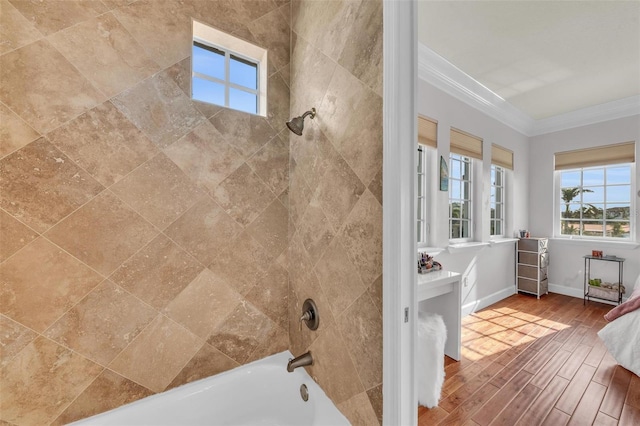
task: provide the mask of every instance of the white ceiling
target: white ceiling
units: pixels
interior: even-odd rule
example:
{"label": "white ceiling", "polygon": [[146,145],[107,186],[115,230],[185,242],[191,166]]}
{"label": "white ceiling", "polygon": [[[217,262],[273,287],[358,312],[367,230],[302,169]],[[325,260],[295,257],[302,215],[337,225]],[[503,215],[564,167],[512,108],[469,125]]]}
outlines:
{"label": "white ceiling", "polygon": [[633,104],[640,102],[640,1],[440,1],[418,0],[418,38],[420,42],[532,119],[539,120],[614,101],[631,98]]}

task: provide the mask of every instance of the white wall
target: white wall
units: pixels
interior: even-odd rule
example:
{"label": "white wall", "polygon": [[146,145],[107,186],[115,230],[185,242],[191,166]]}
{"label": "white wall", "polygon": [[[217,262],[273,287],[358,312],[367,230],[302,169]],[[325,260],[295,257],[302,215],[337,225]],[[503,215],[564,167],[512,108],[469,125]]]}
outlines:
{"label": "white wall", "polygon": [[[530,141],[529,169],[530,173],[529,204],[531,206],[529,228],[534,236],[553,236],[554,190],[554,153],[559,152],[631,141],[636,141],[636,165],[640,155],[640,115],[629,117],[533,137]],[[624,283],[627,289],[631,289],[640,272],[640,250],[637,245],[555,239],[551,239],[549,249],[550,253],[549,282],[551,291],[560,292],[582,298],[584,263],[583,256],[594,250],[601,250],[605,253],[622,257],[626,259],[624,266]],[[592,264],[592,276],[601,277],[608,281],[613,281],[617,276],[617,270],[612,263],[597,262]],[[634,193],[636,223],[635,240],[640,243],[640,216],[638,210],[640,206],[640,198]],[[635,167],[636,193],[640,188],[640,167]]]}
{"label": "white wall", "polygon": [[[483,168],[482,173],[487,183],[479,197],[476,191],[475,199],[481,198],[481,206],[476,217],[476,241],[489,241],[490,192],[488,188],[492,142],[514,151],[514,172],[510,174],[506,192],[509,216],[506,226],[508,230],[506,236],[513,237],[516,230],[527,228],[529,219],[528,211],[529,161],[528,137],[495,120],[427,83],[419,79],[418,113],[438,121],[438,153],[430,164],[433,171],[430,189],[432,203],[428,208],[430,219],[431,233],[429,245],[440,247],[448,247],[448,192],[438,190],[437,167],[439,156],[448,159],[450,143],[449,131],[451,126],[483,138]],[[468,313],[471,307],[480,308],[485,306],[513,293],[515,288],[514,260],[515,256],[515,243],[511,242],[453,253],[444,252],[436,257],[446,269],[463,274],[463,299],[464,313]]]}

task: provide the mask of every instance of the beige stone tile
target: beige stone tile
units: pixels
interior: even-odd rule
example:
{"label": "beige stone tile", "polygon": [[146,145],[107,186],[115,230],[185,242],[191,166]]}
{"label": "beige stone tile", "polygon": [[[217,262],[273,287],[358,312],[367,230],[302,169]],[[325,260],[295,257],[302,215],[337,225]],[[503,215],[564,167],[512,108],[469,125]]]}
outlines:
{"label": "beige stone tile", "polygon": [[161,153],[138,168],[110,188],[118,197],[135,209],[138,213],[160,229],[164,229],[173,222],[199,199],[202,193],[176,165],[168,158]]}
{"label": "beige stone tile", "polygon": [[382,424],[383,402],[382,384],[377,386],[368,390],[367,389],[367,393],[369,400],[378,420],[379,424]]}
{"label": "beige stone tile", "polygon": [[278,7],[278,9],[282,16],[289,25],[290,27],[292,22],[291,11],[291,4],[290,0],[274,0]]}
{"label": "beige stone tile", "polygon": [[25,347],[37,337],[37,333],[31,330],[3,315],[0,315],[0,368],[4,367]]}
{"label": "beige stone tile", "polygon": [[4,104],[0,103],[0,158],[22,147],[38,138],[39,134],[34,130],[25,122],[8,108]]}
{"label": "beige stone tile", "polygon": [[50,240],[98,271],[106,276],[112,272],[125,260],[156,236],[158,232],[152,226],[109,191],[105,191],[97,197],[54,227],[46,235]]}
{"label": "beige stone tile", "polygon": [[290,282],[292,287],[296,292],[301,293],[300,296],[304,296],[303,285],[310,276],[314,276],[313,271],[313,262],[316,260],[310,258],[303,246],[300,235],[296,233],[291,239],[287,258],[289,266],[288,266]]}
{"label": "beige stone tile", "polygon": [[1,11],[0,18],[0,55],[42,38],[42,34],[16,9],[6,0],[0,0],[0,7]]}
{"label": "beige stone tile", "polygon": [[214,116],[210,118],[211,122],[222,135],[226,138],[229,143],[241,152],[246,159],[248,159],[277,134],[264,117],[250,114],[225,108]]}
{"label": "beige stone tile", "polygon": [[247,294],[246,299],[284,329],[288,331],[288,294],[289,290],[288,273],[284,267],[276,262],[274,262],[269,269],[265,277]]}
{"label": "beige stone tile", "polygon": [[198,352],[203,342],[183,327],[163,315],[159,315],[110,365],[110,369],[133,381],[138,383],[155,392],[161,392],[166,388],[192,357]]}
{"label": "beige stone tile", "polygon": [[365,290],[365,288],[355,267],[352,263],[347,254],[346,250],[339,241],[334,240],[325,252],[323,257],[319,260],[314,269],[332,310],[333,314],[338,316],[356,300]]}
{"label": "beige stone tile", "polygon": [[5,260],[14,253],[35,239],[38,235],[38,234],[0,209],[0,262]]}
{"label": "beige stone tile", "polygon": [[367,293],[363,293],[342,315],[337,318],[337,323],[344,340],[347,349],[354,360],[358,360],[356,367],[361,381],[366,389],[379,385],[382,381],[382,317]]}
{"label": "beige stone tile", "polygon": [[126,261],[112,274],[111,279],[116,283],[142,300],[157,309],[162,309],[178,295],[204,268],[199,262],[163,235],[159,235],[137,253]]}
{"label": "beige stone tile", "polygon": [[[292,53],[290,71],[291,115],[294,116],[300,115],[314,106],[318,110],[318,114],[314,120],[316,122],[323,119],[323,112],[319,109],[336,67],[336,63],[305,40],[293,33],[292,38]],[[308,83],[313,81],[313,85]],[[302,136],[307,139],[306,135]]]}
{"label": "beige stone tile", "polygon": [[244,163],[241,153],[228,143],[225,139],[210,122],[206,121],[191,132],[164,150],[165,154],[175,162],[194,183],[210,192],[214,191],[216,187],[234,171]]}
{"label": "beige stone tile", "polygon": [[224,0],[222,1],[228,5],[227,7],[233,9],[233,13],[238,16],[241,22],[252,22],[274,10],[278,5],[274,2],[259,0],[248,0],[239,2],[235,0]]}
{"label": "beige stone tile", "polygon": [[311,260],[313,265],[315,265],[328,247],[335,235],[329,222],[316,200],[312,200],[307,208],[303,217],[298,225],[297,230],[303,245]]}
{"label": "beige stone tile", "polygon": [[309,348],[312,354],[314,361],[314,365],[308,368],[311,375],[318,378],[318,383],[335,404],[339,404],[364,391],[354,365],[349,355],[345,349],[345,343],[335,327],[331,327],[321,334]]}
{"label": "beige stone tile", "polygon": [[105,186],[109,186],[120,180],[138,166],[153,157],[158,151],[155,145],[139,130],[110,102],[105,102],[48,134],[48,139],[97,180]]}
{"label": "beige stone tile", "polygon": [[49,424],[101,373],[102,367],[71,351],[43,337],[38,337],[18,354],[1,372],[2,384],[0,391],[1,419],[16,424]]}
{"label": "beige stone tile", "polygon": [[289,161],[288,135],[284,135],[286,139],[281,139],[279,134],[270,141],[247,162],[252,169],[267,185],[275,194],[280,194],[288,187],[289,173],[288,167]]}
{"label": "beige stone tile", "polygon": [[337,62],[363,82],[377,94],[382,97],[383,53],[382,42],[383,35],[382,26],[383,17],[382,12],[382,0],[370,0],[361,2],[350,30],[349,36],[345,37],[346,43]]}
{"label": "beige stone tile", "polygon": [[380,204],[383,204],[383,185],[382,180],[383,178],[382,165],[380,165],[379,169],[375,176],[369,185],[368,188],[376,198]]}
{"label": "beige stone tile", "polygon": [[0,100],[37,131],[43,134],[57,127],[96,105],[104,100],[104,96],[83,76],[46,40],[40,40],[0,56],[0,67],[3,71],[0,75]]}
{"label": "beige stone tile", "polygon": [[240,366],[237,362],[233,360],[215,348],[205,343],[202,347],[180,372],[167,388],[170,389],[188,383],[218,374]]}
{"label": "beige stone tile", "polygon": [[254,221],[270,204],[276,196],[271,191],[251,169],[250,167],[244,164],[235,171],[216,188],[212,195],[213,199],[232,217],[239,223],[245,226]]}
{"label": "beige stone tile", "polygon": [[190,55],[192,42],[192,30],[191,17],[194,13],[193,8],[193,2],[174,1],[140,0],[129,5],[121,7],[113,11],[116,17],[146,51],[149,56],[163,68],[168,67]]}
{"label": "beige stone tile", "polygon": [[209,265],[242,230],[242,227],[227,214],[213,201],[208,197],[204,197],[165,230],[165,234],[205,265]]}
{"label": "beige stone tile", "polygon": [[382,165],[382,98],[366,87],[363,83],[341,67],[337,67],[319,110],[322,111],[322,118],[319,123],[322,130],[353,169],[366,186],[371,182]]}
{"label": "beige stone tile", "polygon": [[195,128],[205,120],[204,116],[196,110],[189,98],[165,73],[159,73],[139,83],[135,86],[121,93],[111,100],[115,106],[123,112],[127,118],[146,134],[153,142],[161,148],[165,148]]}
{"label": "beige stone tile", "polygon": [[247,227],[247,232],[260,243],[276,257],[280,255],[287,247],[288,243],[288,211],[277,198],[275,199],[267,209]]}
{"label": "beige stone tile", "polygon": [[264,277],[269,267],[275,258],[274,254],[265,248],[248,234],[244,231],[215,258],[209,267],[217,279],[229,286],[244,296]]}
{"label": "beige stone tile", "polygon": [[66,424],[104,412],[152,395],[152,391],[121,376],[107,369],[105,369],[65,410],[55,421],[53,425],[61,425]]}
{"label": "beige stone tile", "polygon": [[383,304],[382,295],[383,291],[382,282],[382,275],[380,275],[369,287],[367,290],[369,295],[381,314],[382,314]]}
{"label": "beige stone tile", "polygon": [[164,311],[166,315],[184,326],[199,337],[207,338],[220,323],[232,312],[242,299],[240,295],[215,277],[211,271],[204,269],[174,300],[169,303]]}
{"label": "beige stone tile", "polygon": [[369,191],[366,191],[344,225],[340,239],[347,250],[351,259],[358,270],[365,286],[369,286],[382,272],[382,207]]}
{"label": "beige stone tile", "polygon": [[81,23],[52,35],[48,39],[67,59],[103,93],[109,97],[113,96],[131,87],[160,69],[157,64],[147,57],[144,50],[110,12],[95,18]]}
{"label": "beige stone tile", "polygon": [[312,202],[321,206],[333,229],[337,231],[342,225],[366,189],[360,180],[346,162],[341,158],[337,158],[330,162],[325,174],[326,178],[321,179],[313,197]]}
{"label": "beige stone tile", "polygon": [[106,365],[126,347],[148,324],[157,315],[156,311],[111,282],[105,280],[82,300],[51,326],[43,335],[61,344],[102,365]]}
{"label": "beige stone tile", "polygon": [[268,104],[267,119],[272,128],[278,132],[286,128],[286,122],[291,118],[289,113],[290,93],[289,87],[285,82],[279,72],[269,77],[268,82]]}
{"label": "beige stone tile", "polygon": [[339,404],[337,408],[344,414],[352,425],[357,426],[371,426],[379,424],[376,414],[370,402],[366,392],[362,392]]}
{"label": "beige stone tile", "polygon": [[279,71],[280,74],[282,78],[286,85],[290,88],[291,86],[290,64],[286,64],[286,65],[282,67]]}
{"label": "beige stone tile", "polygon": [[85,172],[79,168],[65,155],[45,139],[41,138],[0,160],[0,206],[13,216],[38,232],[43,232],[84,204],[105,188]]}
{"label": "beige stone tile", "polygon": [[266,339],[252,352],[247,362],[256,361],[271,355],[282,352],[289,349],[289,339],[287,330],[277,325],[275,325],[268,334]]}
{"label": "beige stone tile", "polygon": [[261,45],[270,52],[268,60],[274,65],[275,69],[279,69],[290,62],[290,29],[286,19],[283,18],[279,10],[276,9],[249,23],[248,27],[255,39],[260,41]]}
{"label": "beige stone tile", "polygon": [[319,129],[318,124],[314,121],[306,125],[303,137],[299,137],[292,135],[290,139],[290,146],[291,156],[296,160],[296,166],[295,170],[307,184],[312,193],[314,192],[332,165],[339,161],[340,156],[331,143]]}
{"label": "beige stone tile", "polygon": [[217,113],[224,109],[224,107],[194,100],[192,99],[191,90],[191,57],[189,56],[166,69],[161,73],[176,83],[193,104],[198,111],[207,118],[210,118]]}
{"label": "beige stone tile", "polygon": [[50,1],[9,0],[39,31],[46,35],[51,34],[63,29],[92,18],[107,11],[107,9],[103,3],[97,0]]}
{"label": "beige stone tile", "polygon": [[294,16],[293,30],[332,59],[337,60],[340,56],[347,42],[346,29],[352,26],[356,18],[356,12],[362,0],[327,0],[323,1],[317,1],[303,2]]}
{"label": "beige stone tile", "polygon": [[109,10],[120,7],[125,6],[132,3],[137,0],[101,0]]}
{"label": "beige stone tile", "polygon": [[73,258],[45,239],[39,238],[0,265],[0,309],[3,314],[39,332],[43,331],[65,312],[79,301],[103,280],[101,276]]}
{"label": "beige stone tile", "polygon": [[289,170],[290,176],[290,183],[288,196],[289,204],[289,212],[291,220],[290,222],[293,228],[298,226],[311,200],[313,193],[306,183],[302,173],[297,170],[297,162],[291,158]]}
{"label": "beige stone tile", "polygon": [[215,347],[220,351],[241,364],[245,363],[256,349],[263,343],[267,341],[271,332],[277,325],[264,314],[247,301],[242,301],[230,315],[216,328],[207,341],[211,345]]}

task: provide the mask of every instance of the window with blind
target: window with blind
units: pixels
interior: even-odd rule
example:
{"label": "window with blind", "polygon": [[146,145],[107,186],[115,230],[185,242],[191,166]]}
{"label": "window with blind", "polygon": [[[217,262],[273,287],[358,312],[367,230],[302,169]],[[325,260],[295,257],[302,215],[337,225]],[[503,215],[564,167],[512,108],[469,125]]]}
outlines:
{"label": "window with blind", "polygon": [[482,160],[482,139],[459,130],[452,128],[450,132],[449,184],[449,236],[451,240],[468,241],[472,239],[473,219],[472,169],[474,160]]}
{"label": "window with blind", "polygon": [[422,116],[418,116],[418,134],[417,165],[417,199],[416,208],[417,230],[417,242],[419,246],[426,246],[428,241],[428,236],[429,230],[427,212],[427,202],[429,198],[428,188],[429,178],[427,167],[429,155],[429,151],[433,151],[437,146],[437,122],[428,118]]}
{"label": "window with blind", "polygon": [[635,228],[635,217],[631,213],[634,209],[632,195],[635,191],[634,173],[635,161],[635,142],[625,143],[580,150],[555,153],[555,165],[557,184],[556,230],[558,235],[572,237],[622,239],[631,239]]}

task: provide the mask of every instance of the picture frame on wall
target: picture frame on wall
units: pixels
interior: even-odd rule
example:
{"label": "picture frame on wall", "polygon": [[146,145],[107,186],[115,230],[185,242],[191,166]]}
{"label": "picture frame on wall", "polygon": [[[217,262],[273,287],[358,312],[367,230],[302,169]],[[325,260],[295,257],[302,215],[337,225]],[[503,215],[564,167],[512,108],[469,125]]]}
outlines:
{"label": "picture frame on wall", "polygon": [[440,191],[448,191],[448,184],[449,180],[448,167],[447,163],[443,156],[441,156],[440,159]]}

